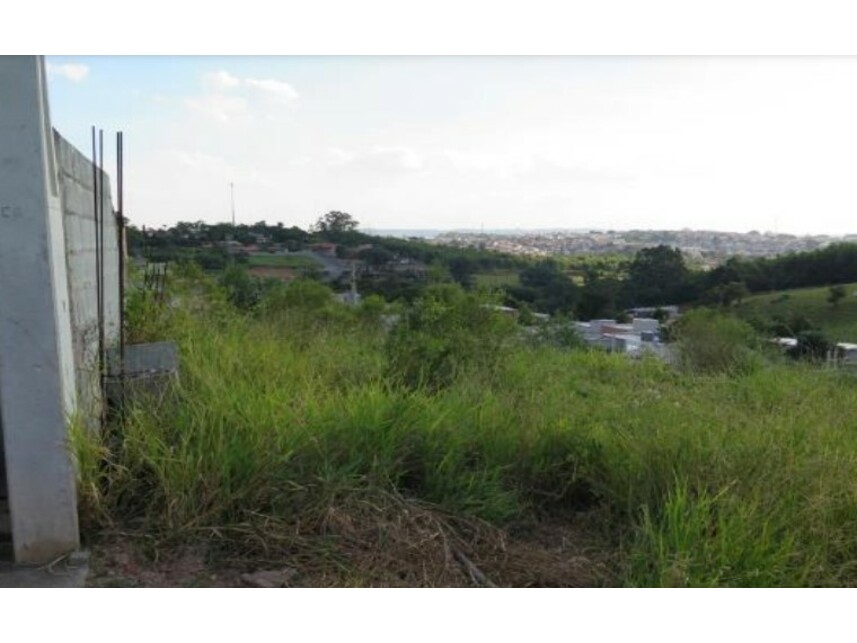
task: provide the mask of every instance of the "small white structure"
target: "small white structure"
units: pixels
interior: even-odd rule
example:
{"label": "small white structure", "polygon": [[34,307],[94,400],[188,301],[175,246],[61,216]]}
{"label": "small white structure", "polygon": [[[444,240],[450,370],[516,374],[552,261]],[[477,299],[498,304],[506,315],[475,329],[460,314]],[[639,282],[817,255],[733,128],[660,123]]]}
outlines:
{"label": "small white structure", "polygon": [[840,360],[842,364],[852,365],[857,364],[857,344],[853,343],[840,342],[836,344],[838,351]]}
{"label": "small white structure", "polygon": [[353,306],[359,304],[361,300],[361,296],[359,293],[351,291],[345,291],[347,292],[339,293],[335,294],[335,299],[341,303]]}
{"label": "small white structure", "polygon": [[796,338],[788,337],[777,337],[771,339],[770,342],[776,345],[783,350],[785,350],[796,347],[798,342]]}
{"label": "small white structure", "polygon": [[652,318],[642,318],[634,318],[632,321],[632,329],[634,333],[651,332],[658,332],[660,325],[659,320]]}
{"label": "small white structure", "polygon": [[660,306],[638,307],[632,308],[627,311],[633,318],[641,317],[650,318],[654,316],[659,309],[668,315],[668,319],[673,319],[679,316],[679,311],[678,306],[672,305],[666,305],[664,306]]}

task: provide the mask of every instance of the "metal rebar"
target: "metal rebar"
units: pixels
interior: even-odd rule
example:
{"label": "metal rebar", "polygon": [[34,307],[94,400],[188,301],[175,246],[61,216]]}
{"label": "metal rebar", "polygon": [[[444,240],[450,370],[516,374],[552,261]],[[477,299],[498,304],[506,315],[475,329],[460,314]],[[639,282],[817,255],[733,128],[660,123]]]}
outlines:
{"label": "metal rebar", "polygon": [[105,268],[104,245],[104,149],[103,130],[99,130],[99,178],[98,193],[99,213],[98,218],[99,230],[98,247],[100,271],[98,277],[99,284],[98,317],[99,343],[99,375],[101,399],[101,423],[103,429],[106,419],[106,404],[105,377],[106,373],[104,301],[105,287],[104,272]]}
{"label": "metal rebar", "polygon": [[[102,354],[100,336],[100,320],[101,282],[100,278],[101,272],[100,235],[99,214],[100,210],[99,203],[99,180],[96,129],[93,125],[91,130],[92,144],[93,197],[93,218],[95,230],[95,265],[96,303],[96,321],[99,340],[98,344],[97,365],[99,380],[99,392],[102,397],[99,401],[103,405],[103,374]],[[99,416],[103,419],[103,414]]]}
{"label": "metal rebar", "polygon": [[118,277],[119,293],[119,332],[120,356],[119,373],[121,396],[124,400],[125,374],[125,307],[124,303],[125,281],[125,252],[124,201],[124,141],[122,132],[117,132],[117,148],[116,152],[117,174],[117,196],[118,210],[116,219],[117,223],[118,265],[119,273]]}

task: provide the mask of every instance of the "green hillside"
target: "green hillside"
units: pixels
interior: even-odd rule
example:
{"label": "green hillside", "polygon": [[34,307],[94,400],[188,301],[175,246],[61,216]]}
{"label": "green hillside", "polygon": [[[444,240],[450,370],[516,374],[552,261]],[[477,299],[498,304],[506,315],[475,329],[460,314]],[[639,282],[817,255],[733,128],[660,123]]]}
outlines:
{"label": "green hillside", "polygon": [[746,320],[756,319],[768,322],[775,321],[780,318],[785,320],[795,315],[802,315],[820,328],[833,341],[857,342],[857,283],[845,284],[846,296],[834,307],[827,301],[829,287],[804,288],[760,294],[749,297],[736,307],[736,312]]}

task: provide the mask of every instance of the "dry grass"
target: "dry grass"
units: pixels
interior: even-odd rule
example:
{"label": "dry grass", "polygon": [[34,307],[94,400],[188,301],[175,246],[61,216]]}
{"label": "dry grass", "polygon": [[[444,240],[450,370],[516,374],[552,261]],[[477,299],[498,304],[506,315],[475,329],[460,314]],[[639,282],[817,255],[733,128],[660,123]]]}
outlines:
{"label": "dry grass", "polygon": [[144,532],[104,530],[93,546],[96,556],[90,585],[99,586],[187,587],[192,586],[236,587],[245,585],[244,574],[287,566],[296,572],[289,585],[306,587],[582,587],[606,584],[609,578],[608,554],[593,545],[596,541],[584,526],[563,522],[530,524],[506,531],[481,520],[454,515],[429,505],[390,494],[356,497],[332,506],[308,520],[289,522],[268,518],[246,525],[237,525],[208,534],[194,547],[152,538]]}

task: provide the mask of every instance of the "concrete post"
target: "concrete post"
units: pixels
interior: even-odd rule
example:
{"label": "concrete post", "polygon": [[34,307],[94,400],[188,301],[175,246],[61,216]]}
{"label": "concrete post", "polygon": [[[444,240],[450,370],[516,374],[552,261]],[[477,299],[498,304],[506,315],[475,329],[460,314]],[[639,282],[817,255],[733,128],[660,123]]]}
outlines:
{"label": "concrete post", "polygon": [[43,58],[32,56],[0,57],[0,250],[0,426],[4,448],[14,556],[17,563],[44,563],[79,547],[74,468],[67,446],[67,419],[75,404],[74,372],[64,238],[53,137],[50,123]]}

